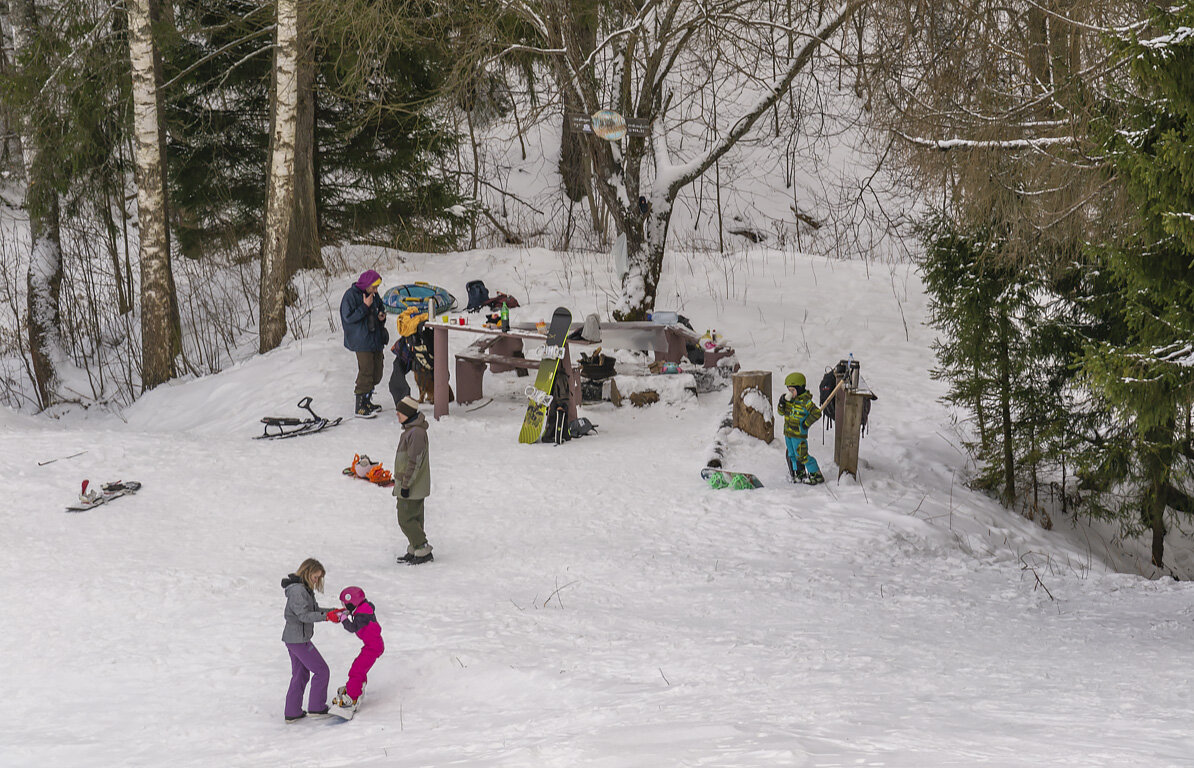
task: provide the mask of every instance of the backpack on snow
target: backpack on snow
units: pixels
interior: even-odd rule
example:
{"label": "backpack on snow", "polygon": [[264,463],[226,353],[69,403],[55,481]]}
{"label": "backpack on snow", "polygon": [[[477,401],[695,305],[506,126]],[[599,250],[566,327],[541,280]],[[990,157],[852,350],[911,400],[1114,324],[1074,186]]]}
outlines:
{"label": "backpack on snow", "polygon": [[[835,367],[827,369],[819,385],[819,394],[818,403],[823,405],[836,387],[839,380],[838,375],[845,376],[847,371],[847,361],[842,360]],[[861,421],[861,427],[862,435],[866,433],[872,400],[876,399],[873,394],[863,402]],[[835,407],[838,399],[836,397],[823,408],[823,414],[829,425],[834,422],[836,415]]]}
{"label": "backpack on snow", "polygon": [[489,300],[489,292],[482,280],[474,280],[466,283],[466,290],[468,302],[466,307],[466,311],[471,312],[479,311]]}

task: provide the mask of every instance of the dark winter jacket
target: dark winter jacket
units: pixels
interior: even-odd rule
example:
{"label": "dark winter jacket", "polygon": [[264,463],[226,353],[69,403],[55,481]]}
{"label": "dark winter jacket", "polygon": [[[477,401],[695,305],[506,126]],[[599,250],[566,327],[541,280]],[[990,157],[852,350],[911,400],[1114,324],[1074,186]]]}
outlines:
{"label": "dark winter jacket", "polygon": [[297,574],[290,574],[280,582],[287,598],[284,614],[286,625],[281,639],[286,643],[305,643],[313,638],[313,623],[327,620],[326,615],[329,610],[318,606],[313,592]]}
{"label": "dark winter jacket", "polygon": [[798,437],[807,438],[808,430],[821,416],[821,410],[813,403],[811,394],[805,390],[793,399],[787,394],[782,395],[777,406],[778,413],[784,417],[784,437]]}
{"label": "dark winter jacket", "polygon": [[400,496],[400,490],[405,487],[410,489],[409,499],[422,499],[430,496],[431,478],[429,456],[429,444],[427,435],[428,423],[424,414],[419,413],[403,424],[403,432],[398,443],[393,471],[395,483],[393,495]]}
{"label": "dark winter jacket", "polygon": [[348,610],[341,622],[342,626],[348,631],[357,635],[364,645],[379,655],[384,652],[384,643],[381,636],[381,628],[375,617],[375,610],[373,604],[367,600]]}
{"label": "dark winter jacket", "polygon": [[388,343],[389,335],[385,326],[384,317],[379,317],[379,313],[384,313],[384,305],[380,296],[375,295],[370,306],[365,305],[364,300],[366,293],[354,284],[345,293],[342,299],[340,309],[344,338],[344,346],[352,352],[374,352],[384,349]]}

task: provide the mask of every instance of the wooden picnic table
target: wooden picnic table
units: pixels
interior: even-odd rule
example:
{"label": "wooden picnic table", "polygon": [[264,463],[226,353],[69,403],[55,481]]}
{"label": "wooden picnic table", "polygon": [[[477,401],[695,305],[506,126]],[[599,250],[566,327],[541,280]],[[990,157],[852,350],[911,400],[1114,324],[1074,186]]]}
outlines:
{"label": "wooden picnic table", "polygon": [[[434,416],[437,420],[449,412],[448,393],[448,332],[475,334],[482,337],[456,356],[456,398],[461,405],[481,399],[483,395],[482,383],[484,371],[501,372],[518,369],[537,370],[541,360],[523,356],[525,342],[531,341],[540,346],[546,343],[546,335],[529,324],[516,324],[507,332],[480,324],[463,324],[430,320],[426,325],[433,329],[434,387]],[[687,343],[695,343],[700,339],[693,331],[679,324],[664,324],[647,322],[600,322],[601,340],[594,341],[571,337],[584,323],[573,323],[560,368],[569,381],[568,421],[574,420],[581,397],[579,373],[572,364],[570,350],[572,346],[597,347],[651,351],[659,362],[680,362],[687,350]],[[729,347],[705,351],[705,367],[714,367],[722,357],[734,354]]]}
{"label": "wooden picnic table", "polygon": [[[486,366],[494,373],[515,369],[538,370],[541,360],[522,356],[524,342],[531,341],[546,344],[546,334],[530,329],[516,328],[506,331],[478,324],[462,325],[430,320],[426,325],[433,329],[434,418],[438,419],[449,413],[448,380],[448,332],[467,333],[482,336],[480,340],[456,355],[456,400],[463,405],[478,400],[483,396],[482,381]],[[577,417],[576,407],[580,400],[580,376],[572,364],[569,349],[573,341],[565,345],[565,357],[560,361],[561,371],[569,380],[568,418],[569,423]]]}

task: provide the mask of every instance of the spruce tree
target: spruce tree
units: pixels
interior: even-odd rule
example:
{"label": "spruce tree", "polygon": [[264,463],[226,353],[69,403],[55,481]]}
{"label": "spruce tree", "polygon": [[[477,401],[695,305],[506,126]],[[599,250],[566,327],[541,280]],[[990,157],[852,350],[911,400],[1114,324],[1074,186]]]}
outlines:
{"label": "spruce tree", "polygon": [[1050,524],[1041,491],[1064,478],[1073,466],[1072,452],[1087,441],[1097,416],[1076,397],[1073,362],[1089,332],[1083,325],[1085,309],[1075,300],[1086,288],[1081,279],[1086,271],[1076,267],[1054,275],[1038,265],[1063,260],[1055,253],[1024,266],[1009,256],[1009,226],[994,222],[972,227],[939,217],[931,221],[924,231],[925,255],[920,266],[930,298],[930,320],[940,334],[933,344],[939,363],[932,376],[950,382],[945,400],[970,416],[972,437],[964,444],[980,467],[971,484],[998,493],[1007,505],[1019,503],[1030,517],[1040,513],[1042,524]]}
{"label": "spruce tree", "polygon": [[[441,72],[447,71],[446,50],[419,36],[400,36],[379,47],[362,46],[369,12],[389,19],[418,12],[410,4],[318,2],[310,7],[315,66],[315,148],[316,202],[321,238],[325,243],[368,240],[401,247],[435,249],[452,245],[460,222],[447,211],[458,202],[451,179],[438,172],[439,163],[451,151],[455,137],[432,110]],[[171,191],[175,205],[175,229],[183,253],[194,257],[210,246],[229,248],[259,237],[265,204],[268,145],[272,12],[254,0],[185,0],[176,5],[179,35],[172,39],[166,77],[170,142]],[[428,5],[424,18],[434,15]]]}
{"label": "spruce tree", "polygon": [[1158,12],[1148,32],[1116,43],[1129,65],[1132,85],[1121,122],[1105,139],[1113,167],[1138,212],[1138,224],[1102,251],[1105,266],[1118,289],[1124,334],[1121,340],[1092,345],[1084,360],[1084,371],[1096,392],[1104,398],[1119,422],[1118,441],[1106,448],[1096,468],[1100,475],[1094,502],[1106,513],[1132,513],[1128,528],[1151,532],[1153,564],[1163,567],[1167,512],[1194,514],[1190,493],[1194,454],[1190,431],[1191,404],[1194,400],[1194,33],[1194,11],[1187,6]]}

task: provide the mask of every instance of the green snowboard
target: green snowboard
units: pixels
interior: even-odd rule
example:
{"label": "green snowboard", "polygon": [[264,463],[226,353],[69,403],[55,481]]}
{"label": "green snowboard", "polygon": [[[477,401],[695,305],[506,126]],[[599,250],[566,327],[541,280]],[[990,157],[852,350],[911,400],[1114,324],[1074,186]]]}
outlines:
{"label": "green snowboard", "polygon": [[540,441],[545,429],[547,412],[551,402],[551,393],[560,362],[564,358],[565,346],[572,317],[570,311],[561,307],[555,310],[548,328],[543,357],[534,384],[526,389],[529,400],[527,411],[519,436],[519,443],[530,444]]}
{"label": "green snowboard", "polygon": [[712,488],[730,488],[736,490],[762,488],[762,483],[754,474],[738,472],[711,467],[704,467],[701,472],[701,477],[708,482]]}

